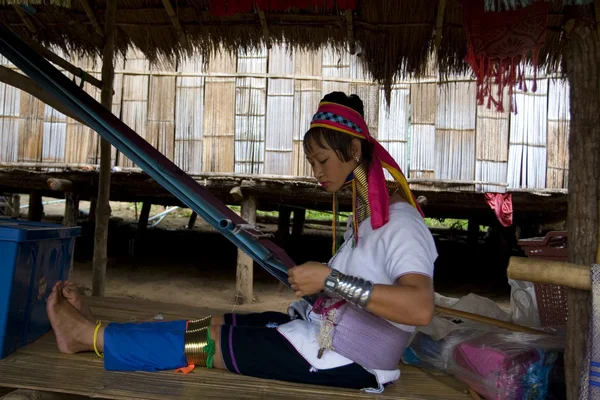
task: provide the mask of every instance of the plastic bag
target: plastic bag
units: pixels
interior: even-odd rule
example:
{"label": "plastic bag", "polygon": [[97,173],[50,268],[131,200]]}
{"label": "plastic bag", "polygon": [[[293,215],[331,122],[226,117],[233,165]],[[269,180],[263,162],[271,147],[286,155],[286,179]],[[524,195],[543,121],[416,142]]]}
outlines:
{"label": "plastic bag", "polygon": [[530,282],[507,279],[511,287],[510,308],[511,313],[514,323],[521,325],[533,327],[540,327],[540,320],[534,284]]}
{"label": "plastic bag", "polygon": [[[477,330],[454,331],[442,340],[437,341],[422,333],[416,334],[403,356],[403,362],[425,368],[438,370],[452,375],[489,400],[527,399],[528,400],[547,399],[551,381],[551,373],[564,348],[564,337],[526,334],[491,328],[487,331]],[[560,373],[552,376],[560,376]]]}
{"label": "plastic bag", "polygon": [[[436,293],[435,298],[436,305],[480,315],[486,316],[508,322],[511,321],[511,315],[502,310],[496,303],[489,299],[472,293],[459,299],[442,296]],[[419,332],[424,333],[436,340],[442,339],[451,333],[458,330],[471,329],[475,330],[480,329],[488,330],[487,325],[482,325],[471,320],[452,317],[442,317],[436,316],[429,325],[416,328]]]}

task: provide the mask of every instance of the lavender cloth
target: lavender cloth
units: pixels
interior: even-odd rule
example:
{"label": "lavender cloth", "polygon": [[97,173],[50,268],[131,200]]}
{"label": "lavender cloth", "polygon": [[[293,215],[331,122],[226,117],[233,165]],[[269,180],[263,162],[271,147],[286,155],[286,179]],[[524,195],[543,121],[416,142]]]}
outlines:
{"label": "lavender cloth", "polygon": [[600,399],[600,264],[594,264],[591,268],[592,302],[590,321],[587,345],[587,351],[585,355],[583,368],[580,378],[580,387],[579,400],[585,400]]}
{"label": "lavender cloth", "polygon": [[336,352],[364,367],[370,369],[392,370],[396,369],[410,337],[409,333],[398,328],[384,319],[358,307],[346,304],[339,309],[336,325],[333,331],[332,345]]}

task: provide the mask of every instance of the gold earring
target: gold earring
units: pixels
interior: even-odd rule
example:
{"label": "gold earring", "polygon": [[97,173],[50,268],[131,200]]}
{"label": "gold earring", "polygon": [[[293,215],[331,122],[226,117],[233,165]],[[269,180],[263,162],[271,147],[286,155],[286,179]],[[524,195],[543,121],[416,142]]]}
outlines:
{"label": "gold earring", "polygon": [[355,159],[357,163],[360,163],[360,157],[358,156],[356,156]]}

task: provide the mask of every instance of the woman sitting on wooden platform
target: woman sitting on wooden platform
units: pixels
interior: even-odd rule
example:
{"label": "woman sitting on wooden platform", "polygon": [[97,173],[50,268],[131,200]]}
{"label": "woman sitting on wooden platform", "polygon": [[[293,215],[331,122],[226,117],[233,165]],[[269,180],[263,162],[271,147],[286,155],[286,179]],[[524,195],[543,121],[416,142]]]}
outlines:
{"label": "woman sitting on wooden platform", "polygon": [[[228,314],[195,320],[137,323],[97,323],[72,283],[58,282],[48,300],[47,309],[60,351],[67,353],[94,351],[104,359],[105,369],[123,371],[177,370],[187,373],[197,366],[224,369],[239,374],[295,382],[361,389],[378,392],[399,378],[398,362],[416,325],[427,325],[433,317],[434,301],[432,277],[437,252],[433,240],[407,182],[395,161],[369,133],[364,117],[363,103],[358,96],[335,92],[324,97],[304,138],[304,150],[315,175],[325,190],[333,194],[335,217],[337,213],[336,193],[348,184],[353,190],[353,216],[344,235],[345,241],[339,249],[337,227],[333,231],[334,255],[328,264],[309,262],[289,270],[289,282],[298,297],[317,295],[318,299],[312,306],[303,299],[293,302],[287,313],[271,312],[247,314]],[[383,167],[396,179],[394,183],[386,183]]]}

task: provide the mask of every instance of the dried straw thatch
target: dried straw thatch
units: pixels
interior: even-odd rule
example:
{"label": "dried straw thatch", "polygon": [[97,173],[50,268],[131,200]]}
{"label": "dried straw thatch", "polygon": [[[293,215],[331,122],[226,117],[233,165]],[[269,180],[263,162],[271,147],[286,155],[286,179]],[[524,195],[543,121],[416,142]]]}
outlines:
{"label": "dried straw thatch", "polygon": [[[329,44],[341,49],[355,46],[364,61],[364,68],[370,78],[389,87],[395,79],[410,77],[428,75],[428,61],[433,53],[437,72],[443,75],[469,72],[464,60],[467,50],[460,0],[356,0],[356,8],[349,17],[346,10],[315,8],[308,10],[291,9],[285,12],[266,12],[263,24],[258,12],[236,14],[219,18],[210,12],[210,0],[170,0],[178,23],[169,16],[163,0],[122,0],[118,2],[117,24],[118,28],[117,51],[125,55],[130,46],[137,47],[152,63],[166,59],[172,61],[182,56],[202,55],[204,60],[208,60],[211,53],[222,50],[254,49],[268,41],[277,43],[286,42],[291,49],[317,49]],[[0,20],[21,36],[31,38],[45,45],[55,45],[68,52],[99,56],[103,44],[102,27],[105,16],[106,0],[18,0],[0,0]],[[573,7],[563,6],[561,0],[552,0],[552,9],[548,19],[548,37],[540,56],[541,65],[549,72],[559,71],[562,49],[563,27]],[[590,6],[582,12],[594,12]],[[19,7],[14,3],[29,3]]]}

